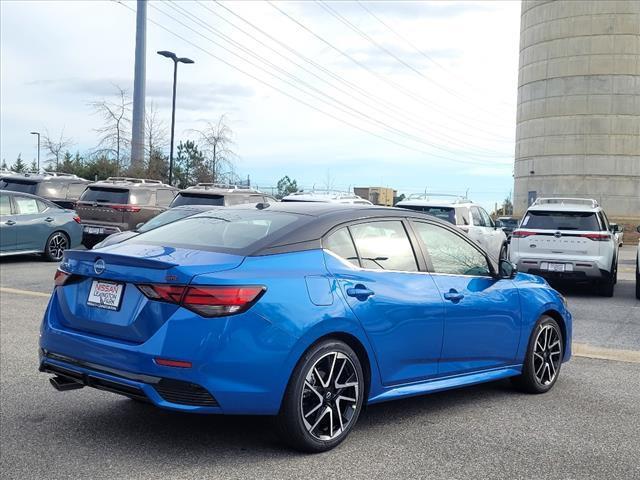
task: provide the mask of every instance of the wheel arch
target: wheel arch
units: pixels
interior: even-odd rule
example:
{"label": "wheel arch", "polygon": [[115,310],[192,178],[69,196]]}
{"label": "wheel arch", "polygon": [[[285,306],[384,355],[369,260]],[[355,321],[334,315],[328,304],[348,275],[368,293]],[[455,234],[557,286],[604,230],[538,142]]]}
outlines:
{"label": "wheel arch", "polygon": [[69,245],[68,249],[69,248],[71,248],[71,239],[70,234],[63,229],[58,227],[59,228],[54,229],[51,234],[47,236],[45,242],[43,250],[43,253],[47,253],[47,249],[49,244],[49,240],[56,234],[59,233],[63,235],[66,239]]}
{"label": "wheel arch", "polygon": [[570,341],[568,337],[567,328],[565,321],[562,315],[557,310],[549,309],[543,312],[541,316],[548,316],[554,319],[558,324],[560,328],[563,339],[563,354],[569,351],[569,347],[568,342]]}

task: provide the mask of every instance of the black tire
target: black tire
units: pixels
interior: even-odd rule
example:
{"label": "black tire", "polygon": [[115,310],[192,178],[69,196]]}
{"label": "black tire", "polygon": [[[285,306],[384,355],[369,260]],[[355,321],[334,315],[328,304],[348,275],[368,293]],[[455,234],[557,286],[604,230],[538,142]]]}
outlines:
{"label": "black tire", "polygon": [[507,252],[508,254],[508,248],[506,243],[504,244],[503,244],[500,250],[499,256],[499,260],[504,259],[508,259]]}
{"label": "black tire", "polygon": [[[536,394],[546,393],[554,386],[559,376],[564,354],[564,339],[557,321],[549,316],[543,315],[536,324],[530,337],[521,375],[512,379],[514,385],[524,392]],[[547,348],[547,352],[556,352],[552,354],[544,354],[539,347],[546,342],[546,348],[553,344],[553,348]],[[554,334],[544,338],[545,332],[550,332],[549,328],[553,330]],[[555,345],[556,340],[560,343]]]}
{"label": "black tire", "polygon": [[617,263],[614,259],[614,263],[612,265],[610,273],[607,278],[602,281],[599,286],[599,292],[601,296],[606,297],[613,297],[614,295],[615,284],[617,283]]}
{"label": "black tire", "polygon": [[52,262],[59,262],[62,258],[64,250],[68,249],[70,244],[69,238],[65,232],[57,231],[50,235],[45,244],[43,255],[46,260]]}
{"label": "black tire", "polygon": [[[283,442],[297,450],[309,453],[317,453],[329,450],[335,447],[345,439],[357,421],[362,408],[365,386],[363,372],[360,361],[354,351],[344,342],[332,338],[320,342],[310,348],[299,361],[290,378],[276,422],[278,432]],[[332,417],[341,411],[339,419],[345,423],[334,425]],[[343,385],[356,385],[337,389],[333,387]],[[346,401],[347,397],[352,399],[355,391],[355,402]],[[308,421],[303,418],[304,411],[307,415]],[[332,413],[325,412],[328,408]]]}
{"label": "black tire", "polygon": [[640,299],[640,268],[638,262],[639,261],[637,258],[636,265],[636,297],[639,301]]}

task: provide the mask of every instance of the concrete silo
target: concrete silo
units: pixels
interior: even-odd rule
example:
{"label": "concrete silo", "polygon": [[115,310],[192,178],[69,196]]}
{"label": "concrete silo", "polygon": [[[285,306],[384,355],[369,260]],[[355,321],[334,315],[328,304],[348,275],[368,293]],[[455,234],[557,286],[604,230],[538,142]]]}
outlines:
{"label": "concrete silo", "polygon": [[514,197],[515,214],[521,214],[536,196],[576,196],[597,198],[612,218],[627,224],[640,223],[640,1],[524,0],[522,4],[521,21]]}

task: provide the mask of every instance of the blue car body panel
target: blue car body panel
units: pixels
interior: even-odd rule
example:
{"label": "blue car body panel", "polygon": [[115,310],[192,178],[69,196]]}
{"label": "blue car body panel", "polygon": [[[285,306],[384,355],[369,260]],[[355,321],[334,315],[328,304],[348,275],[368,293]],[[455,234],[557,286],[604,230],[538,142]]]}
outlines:
{"label": "blue car body panel", "polygon": [[[140,388],[158,407],[200,413],[251,414],[277,414],[294,368],[307,349],[321,338],[337,335],[359,348],[366,355],[364,368],[370,380],[368,399],[371,403],[519,375],[532,328],[542,313],[550,312],[561,320],[565,329],[565,361],[570,358],[571,318],[559,295],[537,276],[518,274],[513,280],[438,276],[424,272],[391,274],[354,268],[321,249],[249,257],[208,251],[160,247],[127,242],[92,251],[66,251],[62,268],[79,279],[55,289],[44,316],[40,345],[43,362]],[[257,285],[266,287],[265,293],[248,311],[227,317],[205,318],[178,305],[147,299],[135,285],[154,282],[199,285]],[[47,357],[50,352],[116,371],[186,381],[202,386],[214,396],[219,406],[192,406],[165,401],[149,383]],[[117,312],[86,305],[90,284],[97,277],[125,283],[121,310]],[[366,301],[347,295],[347,290],[357,284],[375,285],[376,294]],[[191,362],[193,368],[175,368],[156,364],[156,357]],[[465,294],[457,305],[443,299],[442,295],[453,288]],[[98,257],[106,262],[106,270],[98,276],[92,267]]]}

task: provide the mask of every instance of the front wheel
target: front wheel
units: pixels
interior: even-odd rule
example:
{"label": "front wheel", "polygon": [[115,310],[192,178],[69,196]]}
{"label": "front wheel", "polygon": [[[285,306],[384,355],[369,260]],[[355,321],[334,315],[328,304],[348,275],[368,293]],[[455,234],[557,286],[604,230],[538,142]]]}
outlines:
{"label": "front wheel", "polygon": [[523,366],[523,370],[521,375],[513,379],[516,386],[522,390],[531,393],[545,393],[551,389],[557,380],[560,371],[563,355],[564,341],[561,330],[556,320],[551,317],[544,315],[538,321],[530,338],[527,352]]}
{"label": "front wheel", "polygon": [[507,259],[508,261],[508,249],[507,244],[503,244],[500,250],[499,256],[499,260],[503,259]]}
{"label": "front wheel", "polygon": [[357,421],[362,408],[364,392],[365,394],[363,371],[357,355],[346,343],[337,340],[329,339],[317,344],[307,351],[294,370],[285,394],[281,410],[277,419],[277,426],[282,440],[297,450],[312,453],[322,452],[332,449],[344,440]]}
{"label": "front wheel", "polygon": [[49,236],[45,245],[44,256],[46,260],[53,262],[57,262],[61,260],[63,256],[64,251],[69,248],[69,240],[67,236],[62,232],[55,232]]}

